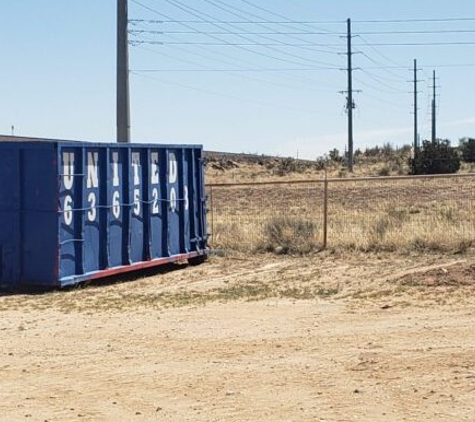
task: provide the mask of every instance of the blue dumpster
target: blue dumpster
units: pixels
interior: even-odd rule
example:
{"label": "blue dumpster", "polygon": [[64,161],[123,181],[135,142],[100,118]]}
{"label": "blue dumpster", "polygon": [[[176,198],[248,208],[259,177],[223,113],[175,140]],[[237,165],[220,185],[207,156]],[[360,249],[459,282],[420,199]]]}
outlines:
{"label": "blue dumpster", "polygon": [[110,144],[8,137],[0,137],[0,286],[11,288],[32,285],[48,287],[62,287],[93,279],[176,261],[202,262],[207,256],[206,212],[202,147],[194,145]]}

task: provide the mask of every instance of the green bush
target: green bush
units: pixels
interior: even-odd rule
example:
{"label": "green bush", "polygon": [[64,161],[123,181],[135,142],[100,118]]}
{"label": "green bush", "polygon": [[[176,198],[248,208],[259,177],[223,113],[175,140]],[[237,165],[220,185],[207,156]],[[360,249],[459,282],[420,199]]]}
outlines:
{"label": "green bush", "polygon": [[440,140],[438,139],[433,141],[423,141],[422,146],[415,154],[414,158],[410,160],[410,165],[412,170],[412,174],[419,175],[442,174],[450,174],[455,173],[460,169],[461,161],[457,150],[451,147],[449,140]]}
{"label": "green bush", "polygon": [[475,139],[473,138],[466,138],[460,141],[460,148],[462,155],[463,161],[467,162],[468,163],[474,163],[475,161]]}

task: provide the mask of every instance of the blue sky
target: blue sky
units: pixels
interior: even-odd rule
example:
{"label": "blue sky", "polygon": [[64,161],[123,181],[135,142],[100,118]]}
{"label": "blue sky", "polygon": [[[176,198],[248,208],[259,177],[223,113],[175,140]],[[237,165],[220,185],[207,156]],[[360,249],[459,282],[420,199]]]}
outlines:
{"label": "blue sky", "polygon": [[[430,99],[433,69],[437,77],[437,135],[457,143],[460,138],[475,135],[475,110],[473,103],[475,60],[475,3],[471,0],[444,2],[403,0],[396,2],[375,1],[243,0],[129,0],[130,37],[131,129],[133,142],[199,143],[209,150],[258,153],[314,158],[334,148],[345,150],[347,135],[345,96],[339,92],[346,90],[346,18],[352,19],[354,78],[355,99],[354,140],[356,149],[389,142],[396,145],[410,144],[413,139],[412,59],[419,60],[419,130],[422,140],[430,137]],[[0,133],[17,135],[98,141],[114,141],[116,134],[115,109],[115,70],[116,2],[112,0],[61,1],[57,0],[1,0],[0,27]]]}

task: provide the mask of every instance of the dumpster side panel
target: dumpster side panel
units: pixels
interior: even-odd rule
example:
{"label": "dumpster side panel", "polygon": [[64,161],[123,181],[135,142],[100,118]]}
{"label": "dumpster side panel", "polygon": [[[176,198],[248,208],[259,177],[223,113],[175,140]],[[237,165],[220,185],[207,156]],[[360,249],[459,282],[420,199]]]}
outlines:
{"label": "dumpster side panel", "polygon": [[84,206],[83,217],[83,232],[84,246],[83,250],[84,258],[83,257],[84,272],[87,273],[98,271],[101,267],[101,220],[100,218],[102,202],[100,185],[108,182],[100,177],[104,163],[103,156],[104,158],[104,148],[84,148],[82,153],[84,165],[83,168],[83,174],[85,174],[86,181],[83,187],[83,202]]}
{"label": "dumpster side panel", "polygon": [[41,284],[46,285],[58,279],[57,232],[57,193],[56,154],[54,145],[34,142],[12,142],[0,142],[0,286],[13,289],[29,284]]}
{"label": "dumpster side panel", "polygon": [[149,195],[149,208],[150,212],[149,231],[149,241],[150,259],[156,259],[164,256],[164,232],[165,228],[164,221],[166,192],[164,193],[160,180],[165,177],[165,159],[161,158],[165,155],[164,149],[155,148],[150,149]]}
{"label": "dumpster side panel", "polygon": [[179,175],[182,171],[181,164],[181,154],[179,150],[175,149],[168,150],[167,169],[167,196],[168,208],[167,212],[168,216],[168,256],[176,255],[180,253],[180,243],[181,237],[180,216],[179,212],[180,208]]}
{"label": "dumpster side panel", "polygon": [[126,206],[129,200],[128,195],[127,182],[128,150],[121,148],[111,148],[109,152],[109,177],[108,202],[111,206],[110,210],[107,217],[108,223],[108,237],[109,267],[118,267],[127,264],[128,258],[128,233],[127,229],[128,225],[128,206]]}
{"label": "dumpster side panel", "polygon": [[60,179],[59,188],[59,207],[60,211],[58,216],[59,222],[60,276],[62,278],[79,274],[84,273],[83,260],[84,232],[83,233],[84,220],[83,222],[84,209],[83,186],[86,179],[84,171],[83,156],[83,148],[69,147],[65,146],[58,152],[59,170]]}
{"label": "dumpster side panel", "polygon": [[58,231],[58,191],[59,179],[57,171],[58,164],[57,159],[57,151],[54,144],[40,144],[32,148],[20,148],[20,181],[19,185],[20,199],[20,211],[19,215],[20,225],[19,237],[20,247],[20,284],[27,285],[33,282],[38,285],[57,285],[59,274]]}
{"label": "dumpster side panel", "polygon": [[19,209],[19,198],[16,193],[16,190],[19,182],[18,173],[18,152],[14,145],[9,145],[0,149],[0,286],[8,287],[12,287],[19,282],[19,275],[17,270],[19,267],[19,247],[17,235],[19,228],[19,213],[15,210]]}
{"label": "dumpster side panel", "polygon": [[203,176],[201,162],[201,147],[178,145],[139,144],[125,145],[42,140],[23,142],[0,142],[0,286],[40,285],[50,287],[71,285],[83,281],[206,255],[206,243]]}
{"label": "dumpster side panel", "polygon": [[144,149],[132,148],[129,164],[129,190],[132,200],[129,209],[130,226],[129,231],[130,255],[129,259],[130,263],[134,263],[141,262],[146,260],[144,247],[145,241],[145,230],[144,220],[146,220],[148,213],[144,206],[146,202],[144,199],[144,193],[148,191],[144,189],[144,182],[146,182],[144,175],[144,169],[146,169],[146,162],[144,159]]}

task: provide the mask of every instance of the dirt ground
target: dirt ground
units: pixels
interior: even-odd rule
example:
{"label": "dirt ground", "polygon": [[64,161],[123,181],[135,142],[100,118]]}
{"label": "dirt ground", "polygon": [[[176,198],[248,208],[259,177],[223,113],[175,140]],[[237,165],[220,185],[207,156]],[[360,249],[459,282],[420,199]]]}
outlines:
{"label": "dirt ground", "polygon": [[185,266],[120,282],[94,285],[76,290],[29,295],[0,295],[0,421],[9,421],[416,421],[475,421],[475,254],[460,255],[416,254],[412,255],[325,253],[306,257],[267,256],[243,257],[215,257],[199,267]]}

